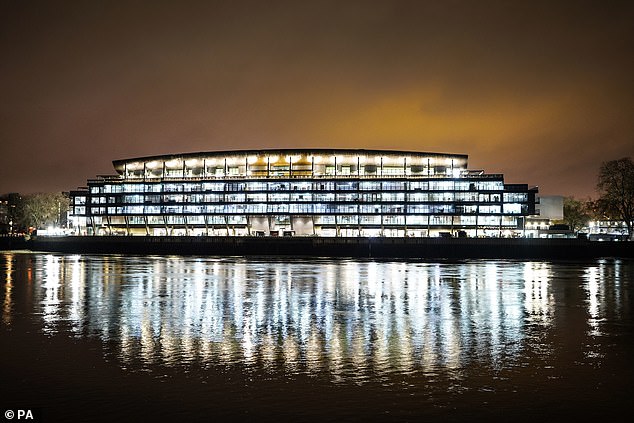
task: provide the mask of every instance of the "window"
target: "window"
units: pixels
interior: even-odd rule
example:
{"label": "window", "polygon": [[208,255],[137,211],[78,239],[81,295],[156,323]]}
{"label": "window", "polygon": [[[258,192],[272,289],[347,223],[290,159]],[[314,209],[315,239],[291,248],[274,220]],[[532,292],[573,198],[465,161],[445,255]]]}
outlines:
{"label": "window", "polygon": [[310,201],[311,199],[311,194],[309,193],[294,193],[290,195],[290,201],[304,201],[302,202]]}
{"label": "window", "polygon": [[527,200],[527,194],[525,193],[504,193],[503,196],[503,200],[505,203],[520,202],[526,202]]}
{"label": "window", "polygon": [[167,192],[182,192],[183,190],[183,185],[181,184],[165,184],[164,187],[164,191]]}
{"label": "window", "polygon": [[490,191],[503,190],[503,183],[500,181],[480,181],[476,183],[477,189],[483,191]]}
{"label": "window", "polygon": [[358,186],[358,182],[337,182],[336,185],[336,189],[339,190],[345,191],[346,190],[357,190]]}
{"label": "window", "polygon": [[163,212],[167,214],[173,214],[182,213],[182,206],[164,206],[163,208]]}
{"label": "window", "polygon": [[288,202],[289,200],[289,194],[287,193],[277,193],[273,194],[269,194],[269,201],[272,202]]}
{"label": "window", "polygon": [[230,202],[244,203],[245,201],[245,194],[227,194],[225,197],[225,201]]}
{"label": "window", "polygon": [[522,212],[522,205],[520,204],[515,203],[513,204],[504,204],[503,207],[503,213],[506,214],[521,214]]}
{"label": "window", "polygon": [[319,202],[328,202],[335,201],[335,194],[333,193],[327,193],[323,194],[313,194],[314,201]]}
{"label": "window", "polygon": [[177,194],[172,194],[170,195],[164,195],[163,198],[164,202],[169,203],[182,203],[183,201],[183,195]]}
{"label": "window", "polygon": [[265,193],[260,193],[262,194],[247,194],[246,199],[247,202],[266,202],[266,197],[267,197]]}
{"label": "window", "polygon": [[203,183],[202,186],[203,191],[224,191],[224,183]]}
{"label": "window", "polygon": [[143,206],[125,206],[122,211],[126,214],[142,214],[143,212]]}
{"label": "window", "polygon": [[343,216],[338,216],[338,223],[341,224],[358,224],[358,219],[357,215],[341,215]]}
{"label": "window", "polygon": [[298,190],[310,190],[312,187],[312,183],[310,182],[300,182],[296,183],[292,183],[290,184],[291,190],[295,191]]}
{"label": "window", "polygon": [[359,218],[359,222],[360,224],[371,225],[380,225],[381,223],[381,216],[377,215],[373,215],[367,216],[361,215]]}
{"label": "window", "polygon": [[381,190],[381,184],[380,182],[370,181],[361,181],[359,184],[359,189],[362,190]]}
{"label": "window", "polygon": [[411,202],[420,202],[429,201],[429,197],[427,193],[415,193],[413,194],[408,194],[407,196],[407,200]]}
{"label": "window", "polygon": [[404,201],[405,199],[405,194],[403,193],[383,193],[381,196],[382,201]]}
{"label": "window", "polygon": [[145,191],[148,192],[161,192],[162,186],[159,184],[145,184]]}
{"label": "window", "polygon": [[480,213],[489,214],[498,214],[502,211],[499,205],[482,205],[478,208]]}
{"label": "window", "polygon": [[356,193],[348,193],[344,194],[337,194],[336,197],[336,201],[349,202],[356,202],[358,198]]}
{"label": "window", "polygon": [[409,190],[414,191],[428,191],[429,189],[429,182],[425,181],[412,181],[414,182],[409,182]]}
{"label": "window", "polygon": [[411,216],[413,215],[410,215],[406,217],[407,226],[408,225],[427,225],[428,223],[428,216],[423,216],[417,215]]}
{"label": "window", "polygon": [[143,195],[127,195],[125,196],[124,197],[124,202],[127,203],[143,203],[144,199]]}
{"label": "window", "polygon": [[316,216],[315,219],[315,223],[318,224],[335,224],[335,216],[331,216],[324,215],[320,216]]}
{"label": "window", "polygon": [[224,195],[222,194],[205,194],[203,197],[203,201],[206,202],[219,202],[223,201],[224,197]]}
{"label": "window", "polygon": [[184,207],[184,212],[187,213],[203,213],[204,211],[204,206],[196,205],[189,205]]}
{"label": "window", "polygon": [[401,215],[386,215],[388,216],[383,216],[383,222],[384,224],[393,225],[397,224],[398,225],[404,225],[405,221],[405,217]]}
{"label": "window", "polygon": [[461,225],[472,226],[476,224],[476,216],[457,216],[455,222],[457,225]]}
{"label": "window", "polygon": [[498,226],[500,223],[500,216],[479,216],[478,221],[478,225],[481,226]]}
{"label": "window", "polygon": [[275,183],[269,183],[268,186],[268,190],[271,191],[288,191],[290,186],[289,183],[277,182]]}
{"label": "window", "polygon": [[404,168],[400,166],[395,166],[397,167],[389,166],[391,167],[384,166],[382,172],[383,175],[400,175],[404,174]]}
{"label": "window", "polygon": [[382,189],[385,190],[404,190],[405,188],[405,182],[401,182],[391,181],[389,182],[383,182],[382,185]]}
{"label": "window", "polygon": [[431,181],[433,182],[429,182],[429,190],[440,191],[452,191],[453,189],[453,181]]}
{"label": "window", "polygon": [[430,213],[430,206],[428,205],[409,205],[408,204],[407,209],[408,214],[426,214]]}
{"label": "window", "polygon": [[249,191],[266,191],[267,189],[267,183],[263,182],[248,182],[246,185],[245,189]]}

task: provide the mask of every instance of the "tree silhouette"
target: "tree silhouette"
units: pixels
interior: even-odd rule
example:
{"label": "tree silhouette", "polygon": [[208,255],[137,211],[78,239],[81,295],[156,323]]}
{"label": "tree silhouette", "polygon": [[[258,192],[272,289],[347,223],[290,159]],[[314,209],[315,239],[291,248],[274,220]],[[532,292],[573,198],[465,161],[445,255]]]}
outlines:
{"label": "tree silhouette", "polygon": [[598,202],[602,207],[604,213],[610,218],[624,221],[628,232],[628,238],[632,238],[633,231],[634,209],[634,163],[630,157],[603,163],[599,173],[597,187],[601,195]]}
{"label": "tree silhouette", "polygon": [[67,196],[62,193],[57,192],[55,193],[41,193],[26,195],[21,197],[16,206],[16,225],[26,231],[30,228],[40,229],[50,225],[55,225],[59,226],[69,207],[69,200]]}

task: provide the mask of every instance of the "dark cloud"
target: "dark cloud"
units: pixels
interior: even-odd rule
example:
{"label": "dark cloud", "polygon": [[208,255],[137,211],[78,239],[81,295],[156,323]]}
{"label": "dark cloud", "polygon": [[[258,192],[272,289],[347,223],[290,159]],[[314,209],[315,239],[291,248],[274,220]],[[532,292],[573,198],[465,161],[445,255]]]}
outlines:
{"label": "dark cloud", "polygon": [[112,173],[111,159],[167,153],[239,148],[312,147],[383,148],[468,153],[472,167],[506,174],[508,181],[539,185],[543,193],[593,195],[595,177],[601,161],[633,155],[634,7],[628,2],[422,2],[418,1],[214,2],[2,2],[0,12],[0,87],[3,98],[0,108],[0,192],[70,190],[96,174]]}

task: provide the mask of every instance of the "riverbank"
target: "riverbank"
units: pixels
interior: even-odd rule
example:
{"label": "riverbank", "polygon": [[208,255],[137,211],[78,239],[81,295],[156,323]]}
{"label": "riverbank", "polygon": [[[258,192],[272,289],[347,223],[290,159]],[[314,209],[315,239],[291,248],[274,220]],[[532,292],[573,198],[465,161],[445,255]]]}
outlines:
{"label": "riverbank", "polygon": [[271,255],[276,256],[348,257],[363,258],[402,258],[431,259],[445,258],[458,259],[581,259],[606,257],[623,258],[634,258],[634,249],[631,242],[601,242],[573,239],[479,238],[399,238],[293,237],[170,237],[71,236],[67,237],[35,237],[29,240],[23,238],[7,237],[0,239],[0,250],[25,249],[36,251],[76,253],[123,254],[167,254],[190,255],[255,256]]}
{"label": "riverbank", "polygon": [[9,250],[20,250],[29,249],[29,240],[23,236],[4,235],[0,237],[0,251]]}

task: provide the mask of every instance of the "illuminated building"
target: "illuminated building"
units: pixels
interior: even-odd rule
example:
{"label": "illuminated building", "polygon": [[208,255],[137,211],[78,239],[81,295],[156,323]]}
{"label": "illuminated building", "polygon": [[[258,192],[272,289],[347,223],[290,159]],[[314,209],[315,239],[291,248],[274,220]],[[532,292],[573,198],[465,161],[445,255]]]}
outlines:
{"label": "illuminated building", "polygon": [[419,236],[520,236],[524,234],[524,217],[534,214],[536,189],[524,184],[505,184],[503,175],[467,170],[467,155],[377,150],[327,149],[283,149],[194,153],[115,160],[113,164],[117,174],[89,180],[86,188],[71,192],[71,217],[76,233],[100,235],[281,236],[383,236],[389,237]]}

